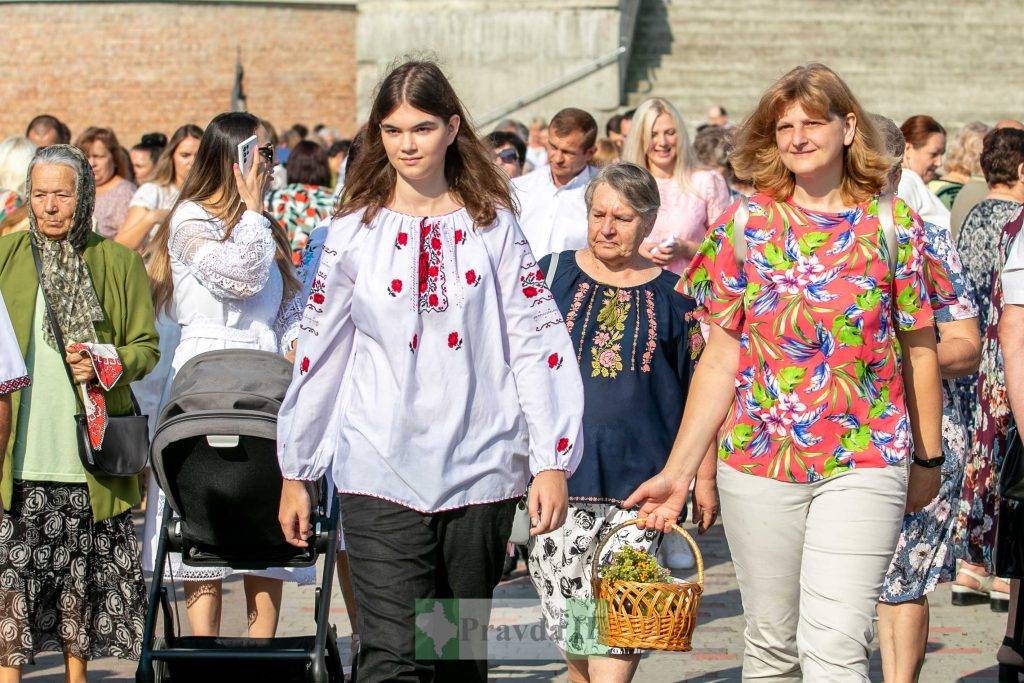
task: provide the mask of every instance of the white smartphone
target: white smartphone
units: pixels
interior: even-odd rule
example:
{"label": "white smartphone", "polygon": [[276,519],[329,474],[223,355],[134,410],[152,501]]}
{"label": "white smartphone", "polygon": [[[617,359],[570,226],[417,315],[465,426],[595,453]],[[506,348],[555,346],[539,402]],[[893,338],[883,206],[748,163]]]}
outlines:
{"label": "white smartphone", "polygon": [[255,160],[257,144],[257,136],[253,135],[238,145],[237,149],[238,155],[238,163],[242,177],[245,177],[251,168]]}
{"label": "white smartphone", "polygon": [[659,248],[663,250],[671,249],[676,243],[676,238],[670,235],[664,240],[659,244]]}

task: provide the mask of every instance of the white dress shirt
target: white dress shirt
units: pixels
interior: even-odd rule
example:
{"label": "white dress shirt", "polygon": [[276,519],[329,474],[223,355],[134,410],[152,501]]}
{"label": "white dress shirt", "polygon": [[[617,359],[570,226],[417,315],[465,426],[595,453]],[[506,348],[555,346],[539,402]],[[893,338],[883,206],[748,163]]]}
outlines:
{"label": "white dress shirt", "polygon": [[524,493],[530,475],[552,468],[572,473],[582,456],[583,387],[573,347],[560,314],[511,211],[500,211],[493,225],[477,230],[465,208],[444,216],[423,218],[381,209],[369,224],[362,224],[362,211],[334,220],[327,232],[301,324],[293,379],[278,416],[278,451],[282,474],[289,479],[317,479],[330,467],[339,492],[382,498],[424,513],[510,499]]}
{"label": "white dress shirt", "polygon": [[950,211],[945,207],[936,195],[932,193],[919,175],[910,169],[904,168],[901,177],[896,194],[926,222],[929,222],[949,230],[951,221]]}
{"label": "white dress shirt", "polygon": [[587,185],[596,172],[595,168],[588,165],[575,178],[561,187],[555,187],[549,166],[545,165],[512,181],[520,209],[519,222],[535,257],[539,259],[548,254],[568,250],[577,250],[587,246],[587,215],[584,194]]}

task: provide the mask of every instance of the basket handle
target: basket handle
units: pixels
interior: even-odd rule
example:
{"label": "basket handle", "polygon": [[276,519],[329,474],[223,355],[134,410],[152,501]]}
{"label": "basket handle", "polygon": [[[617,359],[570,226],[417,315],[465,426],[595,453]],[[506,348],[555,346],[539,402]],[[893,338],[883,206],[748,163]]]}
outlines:
{"label": "basket handle", "polygon": [[[675,524],[670,524],[671,528],[682,536],[687,541],[693,552],[696,561],[697,577],[697,585],[703,588],[704,582],[704,564],[702,555],[697,545],[691,535],[681,527]],[[640,518],[636,518],[616,525],[608,534],[604,540],[599,544],[592,561],[592,580],[598,579],[599,562],[603,549],[616,533],[625,528],[631,526],[635,526]]]}

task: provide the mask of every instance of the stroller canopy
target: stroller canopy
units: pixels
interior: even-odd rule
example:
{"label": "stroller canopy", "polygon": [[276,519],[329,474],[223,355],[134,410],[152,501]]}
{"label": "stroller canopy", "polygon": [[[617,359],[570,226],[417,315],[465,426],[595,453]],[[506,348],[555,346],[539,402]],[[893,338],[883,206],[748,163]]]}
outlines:
{"label": "stroller canopy", "polygon": [[158,460],[162,451],[168,444],[190,437],[213,435],[244,435],[276,440],[276,418],[292,376],[292,364],[280,356],[269,352],[245,349],[229,349],[203,353],[189,360],[177,373],[173,381],[169,398],[159,417],[151,449],[154,459]]}

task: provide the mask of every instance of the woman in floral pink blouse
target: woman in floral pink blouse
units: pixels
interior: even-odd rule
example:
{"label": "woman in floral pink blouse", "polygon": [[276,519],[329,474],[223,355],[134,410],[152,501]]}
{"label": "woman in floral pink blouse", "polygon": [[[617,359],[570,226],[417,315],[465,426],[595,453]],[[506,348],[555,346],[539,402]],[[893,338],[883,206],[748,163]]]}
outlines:
{"label": "woman in floral pink blouse", "polygon": [[[948,277],[939,269],[925,268],[922,224],[903,202],[878,198],[893,160],[879,152],[878,134],[843,81],[825,66],[814,64],[796,68],[771,87],[740,131],[733,161],[739,175],[751,179],[758,193],[728,210],[701,246],[685,278],[685,290],[697,300],[697,314],[710,324],[710,338],[689,390],[701,400],[688,401],[675,447],[663,472],[642,485],[624,504],[641,504],[649,527],[660,528],[678,515],[701,457],[717,432],[722,515],[739,582],[746,621],[743,678],[802,677],[804,681],[868,680],[868,649],[882,580],[893,554],[905,509],[917,510],[937,495],[941,461],[941,386],[927,277],[942,280],[937,287],[948,291]],[[748,214],[742,235],[733,229]],[[883,225],[893,218],[891,240]]]}
{"label": "woman in floral pink blouse", "polygon": [[658,185],[661,202],[656,225],[641,247],[645,256],[654,263],[676,273],[683,273],[714,222],[729,206],[729,191],[725,180],[718,171],[702,167],[690,142],[683,118],[671,103],[661,98],[653,98],[641,103],[633,117],[633,123],[623,149],[623,160],[647,168],[655,178]]}
{"label": "woman in floral pink blouse", "polygon": [[563,320],[514,215],[508,182],[465,121],[464,109],[436,64],[413,61],[398,67],[383,80],[371,111],[363,148],[348,174],[339,214],[330,225],[301,325],[295,375],[279,414],[279,459],[284,477],[280,519],[287,540],[302,547],[309,532],[309,500],[302,480],[316,480],[330,468],[338,490],[360,625],[359,681],[411,680],[486,681],[486,658],[432,662],[415,658],[416,599],[461,598],[461,614],[488,623],[487,602],[501,574],[515,506],[531,478],[529,505],[534,536],[559,528],[566,518],[567,482],[582,454],[583,387],[577,363],[551,363],[552,355],[567,358],[575,353]]}

